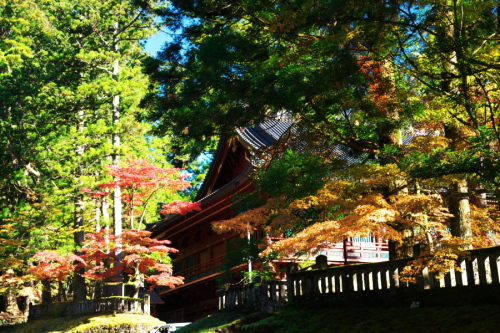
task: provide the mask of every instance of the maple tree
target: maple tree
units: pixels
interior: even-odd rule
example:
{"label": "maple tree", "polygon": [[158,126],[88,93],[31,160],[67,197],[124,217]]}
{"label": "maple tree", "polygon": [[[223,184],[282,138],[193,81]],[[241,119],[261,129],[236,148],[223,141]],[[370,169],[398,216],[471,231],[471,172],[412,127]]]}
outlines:
{"label": "maple tree", "polygon": [[[144,220],[148,206],[156,194],[160,192],[164,195],[167,193],[174,194],[192,186],[186,179],[187,175],[182,175],[179,168],[164,168],[156,166],[145,160],[135,160],[130,162],[125,166],[108,166],[105,172],[114,177],[114,181],[109,182],[97,185],[101,188],[106,189],[112,189],[118,186],[121,190],[122,199],[126,204],[124,210],[124,214],[128,216],[130,229],[139,229]],[[184,214],[192,210],[200,210],[200,203],[193,203],[176,200],[170,204],[162,206],[161,214],[177,213]],[[82,190],[92,195],[100,197],[103,193],[98,191],[93,191],[87,187]],[[137,215],[139,219],[136,225],[135,221]],[[137,208],[142,207],[142,211]]]}
{"label": "maple tree", "polygon": [[[141,227],[148,205],[155,195],[162,194],[161,199],[166,194],[174,194],[191,186],[190,182],[185,179],[188,175],[182,175],[179,168],[164,168],[156,166],[145,160],[134,160],[123,166],[112,165],[107,167],[106,172],[113,177],[113,181],[97,185],[104,189],[112,189],[118,187],[125,203],[125,216],[129,217],[131,230],[126,230],[117,235],[111,236],[107,227],[99,234],[91,234],[89,248],[82,248],[82,258],[88,259],[93,264],[85,266],[86,272],[80,275],[85,277],[100,280],[113,277],[118,278],[123,274],[129,281],[133,277],[136,281],[136,291],[137,293],[140,283],[147,271],[153,269],[164,273],[150,277],[147,281],[151,286],[162,285],[174,286],[179,279],[170,276],[171,269],[169,265],[163,267],[157,260],[160,253],[176,252],[176,250],[161,246],[170,242],[168,241],[159,241],[147,238],[150,232],[135,230]],[[201,210],[201,204],[197,202],[187,202],[179,200],[175,200],[169,204],[163,205],[160,214],[167,214],[174,213],[185,214],[194,210]],[[103,201],[109,192],[82,187],[82,191],[94,198],[98,206],[96,212],[97,219],[100,215]],[[140,215],[139,222],[135,224],[136,215]],[[107,248],[107,252],[103,252],[102,248]],[[112,253],[111,257],[105,253]],[[143,211],[137,210],[140,206]],[[106,264],[110,268],[104,268]],[[108,248],[113,245],[113,249]]]}
{"label": "maple tree", "polygon": [[[157,286],[168,286],[172,288],[183,283],[183,278],[170,275],[172,271],[168,254],[179,251],[168,246],[170,241],[150,238],[151,232],[146,231],[124,230],[121,236],[111,235],[108,228],[104,228],[100,232],[87,234],[82,248],[77,251],[82,255],[61,255],[54,251],[42,251],[35,254],[32,260],[38,264],[27,270],[41,281],[63,281],[76,272],[76,268],[83,267],[87,270],[82,276],[97,282],[113,281],[119,273],[123,272],[126,282],[135,285],[133,297],[138,297],[139,289],[144,281],[148,282],[152,290]],[[123,253],[123,258],[118,257],[117,253]]]}

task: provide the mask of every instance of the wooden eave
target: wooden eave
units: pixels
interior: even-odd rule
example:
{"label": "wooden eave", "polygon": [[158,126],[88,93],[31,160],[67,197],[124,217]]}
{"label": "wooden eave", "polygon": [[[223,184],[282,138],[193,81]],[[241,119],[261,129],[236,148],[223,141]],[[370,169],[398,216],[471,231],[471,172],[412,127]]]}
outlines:
{"label": "wooden eave", "polygon": [[169,218],[159,222],[152,226],[151,230],[153,238],[161,239],[167,236],[171,238],[180,232],[184,231],[211,218],[219,212],[228,208],[233,204],[232,197],[235,193],[248,191],[252,189],[252,185],[249,177],[253,167],[249,164],[240,174],[227,184],[200,200],[202,210],[189,213],[185,215],[177,214]]}
{"label": "wooden eave", "polygon": [[[217,272],[200,278],[172,288],[164,289],[159,291],[159,295],[163,297],[167,295],[168,294],[172,294],[176,292],[179,292],[188,287],[199,284],[208,280],[214,279],[214,278],[223,273],[224,272]],[[237,271],[242,268],[246,266],[246,264],[240,264],[232,269],[233,271]]]}
{"label": "wooden eave", "polygon": [[222,169],[223,163],[227,156],[231,145],[233,140],[221,140],[216,151],[214,158],[207,173],[207,176],[204,181],[196,197],[196,201],[199,201],[209,195],[214,191],[214,187],[217,180],[220,174],[220,170]]}

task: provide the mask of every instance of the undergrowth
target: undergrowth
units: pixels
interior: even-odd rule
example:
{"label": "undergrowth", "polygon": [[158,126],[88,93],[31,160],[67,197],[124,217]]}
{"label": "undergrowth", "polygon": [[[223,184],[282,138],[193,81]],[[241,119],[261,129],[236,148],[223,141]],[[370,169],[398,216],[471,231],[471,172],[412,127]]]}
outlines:
{"label": "undergrowth", "polygon": [[475,332],[488,333],[499,332],[500,322],[500,306],[494,305],[487,305],[483,306],[435,307],[419,308],[415,309],[405,308],[335,308],[330,307],[304,308],[290,308],[276,313],[268,314],[218,313],[210,317],[198,321],[182,329],[178,333],[213,333],[217,332],[246,333],[328,333],[332,332],[341,333],[384,333],[391,332],[414,333],[444,333],[448,332],[464,333]]}

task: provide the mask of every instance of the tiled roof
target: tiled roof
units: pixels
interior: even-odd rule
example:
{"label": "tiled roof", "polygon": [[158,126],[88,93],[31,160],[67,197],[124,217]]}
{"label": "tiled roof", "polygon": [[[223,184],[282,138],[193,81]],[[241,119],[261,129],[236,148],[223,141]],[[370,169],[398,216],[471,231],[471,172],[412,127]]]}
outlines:
{"label": "tiled roof", "polygon": [[253,127],[248,127],[240,129],[236,129],[242,140],[243,140],[253,148],[255,149],[259,149],[270,146],[276,142],[292,125],[292,123],[288,121],[276,120],[267,120],[262,123]]}
{"label": "tiled roof", "polygon": [[[252,148],[257,150],[269,147],[275,143],[288,131],[291,133],[294,138],[292,142],[288,142],[288,147],[295,150],[304,152],[311,148],[303,138],[303,134],[307,136],[307,129],[301,127],[284,118],[280,120],[267,120],[260,124],[253,127],[248,127],[236,130],[241,139]],[[345,161],[345,165],[351,165],[365,161],[367,154],[361,154],[353,149],[343,144],[337,144],[332,146],[323,146],[322,150],[329,150],[337,159]]]}

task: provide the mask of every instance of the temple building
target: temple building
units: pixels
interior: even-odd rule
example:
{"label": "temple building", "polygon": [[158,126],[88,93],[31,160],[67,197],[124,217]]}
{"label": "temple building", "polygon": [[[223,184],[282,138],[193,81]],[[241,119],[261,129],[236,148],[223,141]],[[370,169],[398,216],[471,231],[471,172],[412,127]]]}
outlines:
{"label": "temple building", "polygon": [[[226,254],[226,247],[229,240],[240,235],[233,232],[218,234],[211,229],[211,222],[232,218],[237,213],[231,208],[236,194],[248,193],[254,190],[250,177],[255,161],[255,152],[271,148],[291,129],[291,122],[274,120],[265,122],[257,126],[240,130],[237,136],[228,140],[221,140],[206,178],[196,198],[201,204],[202,210],[189,213],[185,215],[174,215],[153,225],[150,229],[154,238],[172,240],[172,247],[179,249],[178,253],[172,255],[173,275],[185,277],[184,284],[173,289],[167,288],[157,290],[165,303],[157,306],[159,318],[168,322],[180,322],[193,321],[213,313],[217,306],[215,291],[218,289],[216,278],[221,273]],[[327,256],[329,265],[343,265],[347,263],[374,262],[388,260],[388,252],[387,243],[382,240],[369,237],[365,238],[351,238],[320,253]],[[256,232],[255,237],[260,238],[264,236],[261,232]]]}

